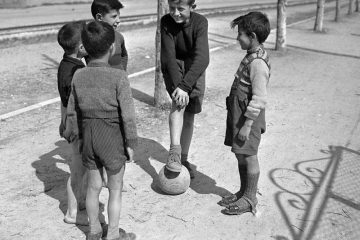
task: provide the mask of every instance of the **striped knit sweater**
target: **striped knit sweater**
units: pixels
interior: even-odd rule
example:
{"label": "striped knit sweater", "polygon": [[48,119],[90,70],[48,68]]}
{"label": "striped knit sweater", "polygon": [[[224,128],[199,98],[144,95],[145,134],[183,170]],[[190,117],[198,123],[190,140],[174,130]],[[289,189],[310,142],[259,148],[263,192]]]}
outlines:
{"label": "striped knit sweater", "polygon": [[[67,109],[67,116],[69,121],[69,125],[73,125],[77,126],[77,115],[81,118],[119,118],[123,129],[126,145],[133,148],[137,145],[137,133],[135,115],[135,111],[130,87],[126,72],[122,70],[113,68],[109,64],[103,63],[98,63],[90,62],[87,67],[79,70],[74,75],[72,85],[72,90]],[[80,130],[73,126],[74,130],[73,134]]]}

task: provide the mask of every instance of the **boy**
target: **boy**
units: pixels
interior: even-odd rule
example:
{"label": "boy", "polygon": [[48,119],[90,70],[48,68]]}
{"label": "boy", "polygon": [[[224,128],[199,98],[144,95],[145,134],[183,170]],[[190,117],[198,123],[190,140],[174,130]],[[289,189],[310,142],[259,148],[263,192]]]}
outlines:
{"label": "boy", "polygon": [[[105,168],[108,176],[108,182],[107,186],[109,190],[108,209],[108,226],[107,239],[135,239],[135,236],[124,232],[119,233],[118,228],[121,206],[123,178],[127,156],[129,160],[133,160],[133,150],[137,143],[137,134],[135,118],[135,112],[129,82],[125,71],[109,67],[109,58],[115,53],[114,43],[115,39],[115,33],[113,27],[104,22],[92,21],[86,25],[82,32],[82,39],[84,46],[90,57],[90,61],[87,67],[76,72],[72,84],[72,90],[67,111],[68,122],[75,126],[79,115],[81,119],[81,125],[83,136],[83,146],[82,159],[88,173],[88,185],[86,199],[86,207],[89,218],[90,231],[86,239],[100,240],[103,233],[98,217],[99,211],[99,196],[102,186],[101,168]],[[65,136],[70,140],[79,133],[75,127]]]}
{"label": "boy", "polygon": [[193,132],[195,114],[200,113],[205,89],[205,71],[209,63],[208,30],[208,23],[205,17],[192,11],[195,7],[195,0],[168,0],[170,13],[162,17],[161,22],[161,66],[167,91],[172,98],[172,104],[169,116],[170,139],[171,143],[167,162],[166,166],[169,171],[176,172],[181,172],[181,164],[185,166],[189,171],[191,178],[194,178],[194,174],[187,159]]}
{"label": "boy", "polygon": [[116,30],[120,22],[120,11],[123,7],[122,3],[117,0],[94,0],[91,6],[91,12],[94,19],[98,21],[102,21],[108,23],[114,28],[115,32],[115,54],[109,58],[109,65],[115,68],[121,69],[127,71],[128,55],[127,50],[126,50],[124,38],[122,34]]}
{"label": "boy", "polygon": [[[61,121],[59,129],[60,135],[61,137],[65,129],[66,115],[66,110],[71,90],[71,84],[74,73],[79,69],[85,67],[84,63],[80,60],[87,54],[81,42],[81,31],[85,23],[83,22],[73,22],[65,25],[59,30],[57,39],[59,44],[64,49],[64,55],[62,60],[60,63],[57,76],[58,80],[58,89],[61,100]],[[67,194],[68,208],[64,218],[64,223],[86,225],[88,224],[87,216],[78,214],[78,200],[83,201],[79,203],[79,209],[83,209],[85,202],[85,195],[83,190],[82,181],[85,172],[85,168],[82,166],[81,155],[79,148],[80,146],[80,140],[78,139],[72,143],[72,160],[70,164],[70,176],[67,183]]]}
{"label": "boy", "polygon": [[232,147],[231,151],[235,153],[238,163],[241,185],[240,190],[234,194],[224,197],[218,204],[226,207],[222,212],[231,215],[239,215],[246,212],[256,213],[257,200],[256,196],[258,181],[260,173],[259,164],[257,154],[261,136],[265,131],[265,107],[267,95],[267,86],[270,76],[270,67],[268,55],[264,49],[262,44],[267,38],[270,32],[270,26],[268,18],[263,13],[257,12],[251,12],[243,16],[238,17],[231,22],[231,28],[238,27],[238,34],[237,38],[242,49],[248,52],[242,61],[235,75],[235,79],[232,85],[230,93],[226,100],[227,110],[228,109],[226,135],[224,144]]}

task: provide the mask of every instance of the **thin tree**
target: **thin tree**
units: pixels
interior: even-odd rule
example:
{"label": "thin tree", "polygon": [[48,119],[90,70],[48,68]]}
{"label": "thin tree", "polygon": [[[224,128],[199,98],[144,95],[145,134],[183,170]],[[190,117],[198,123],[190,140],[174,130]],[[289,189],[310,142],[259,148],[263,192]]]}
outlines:
{"label": "thin tree", "polygon": [[287,0],[278,0],[277,9],[277,25],[276,44],[275,49],[277,50],[281,50],[285,49],[286,45],[286,8]]}
{"label": "thin tree", "polygon": [[348,13],[349,15],[352,14],[353,10],[353,6],[354,4],[353,0],[349,0],[349,4]]}
{"label": "thin tree", "polygon": [[335,20],[337,23],[340,19],[340,15],[341,7],[340,0],[336,0],[336,7],[335,16]]}
{"label": "thin tree", "polygon": [[325,0],[318,0],[317,3],[316,18],[315,20],[314,31],[318,31],[319,32],[323,31],[323,22],[324,16]]}
{"label": "thin tree", "polygon": [[160,56],[161,48],[161,27],[160,29],[161,17],[164,15],[168,12],[168,7],[167,0],[158,0],[157,19],[157,26],[155,44],[155,78],[154,101],[154,105],[157,107],[163,108],[167,107],[170,103],[170,99],[165,88],[164,80],[162,75],[161,68]]}
{"label": "thin tree", "polygon": [[359,12],[359,0],[356,0],[356,6],[355,11],[358,12]]}

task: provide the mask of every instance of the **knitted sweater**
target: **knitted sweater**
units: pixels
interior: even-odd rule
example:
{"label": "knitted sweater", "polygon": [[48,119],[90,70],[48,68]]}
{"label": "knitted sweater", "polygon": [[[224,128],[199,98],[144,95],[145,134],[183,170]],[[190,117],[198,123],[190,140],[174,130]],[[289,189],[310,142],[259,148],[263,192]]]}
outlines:
{"label": "knitted sweater", "polygon": [[[195,12],[191,12],[189,22],[184,24],[177,24],[169,14],[163,16],[161,20],[161,64],[162,72],[169,78],[164,80],[171,83],[166,85],[173,85],[174,88],[178,87],[189,93],[199,77],[206,69],[209,63],[208,29],[208,22],[205,17]],[[185,73],[181,74],[176,60],[180,60],[184,61],[185,69]]]}
{"label": "knitted sweater", "polygon": [[73,78],[72,86],[72,90],[67,111],[67,115],[70,125],[77,125],[77,114],[81,118],[119,118],[123,129],[124,137],[127,146],[134,148],[137,144],[137,133],[135,115],[135,111],[130,87],[126,72],[122,70],[113,68],[109,64],[90,62],[87,67],[76,72]]}

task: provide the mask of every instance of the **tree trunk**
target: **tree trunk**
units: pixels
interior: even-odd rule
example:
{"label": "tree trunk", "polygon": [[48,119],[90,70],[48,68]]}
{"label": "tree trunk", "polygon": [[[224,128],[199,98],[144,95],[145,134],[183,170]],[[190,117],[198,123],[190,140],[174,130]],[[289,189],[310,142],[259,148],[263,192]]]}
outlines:
{"label": "tree trunk", "polygon": [[356,0],[356,4],[355,11],[358,12],[359,12],[359,0]]}
{"label": "tree trunk", "polygon": [[287,1],[285,0],[278,0],[277,11],[277,25],[276,44],[275,49],[278,50],[284,50],[286,46],[286,7]]}
{"label": "tree trunk", "polygon": [[323,31],[323,24],[324,14],[325,0],[318,0],[317,3],[316,20],[315,19],[314,31],[318,31],[319,32]]}
{"label": "tree trunk", "polygon": [[340,15],[341,7],[340,0],[336,0],[336,9],[335,16],[335,20],[337,23],[340,19]]}
{"label": "tree trunk", "polygon": [[354,6],[353,2],[354,4],[353,0],[349,0],[349,4],[348,13],[349,15],[352,14],[353,10],[353,4]]}
{"label": "tree trunk", "polygon": [[158,0],[157,22],[157,26],[155,44],[155,52],[156,50],[155,57],[155,79],[154,100],[154,104],[156,107],[165,108],[171,104],[170,99],[167,93],[165,86],[164,81],[161,70],[160,54],[161,48],[161,42],[160,23],[161,17],[167,13],[168,9],[168,7],[167,0]]}

